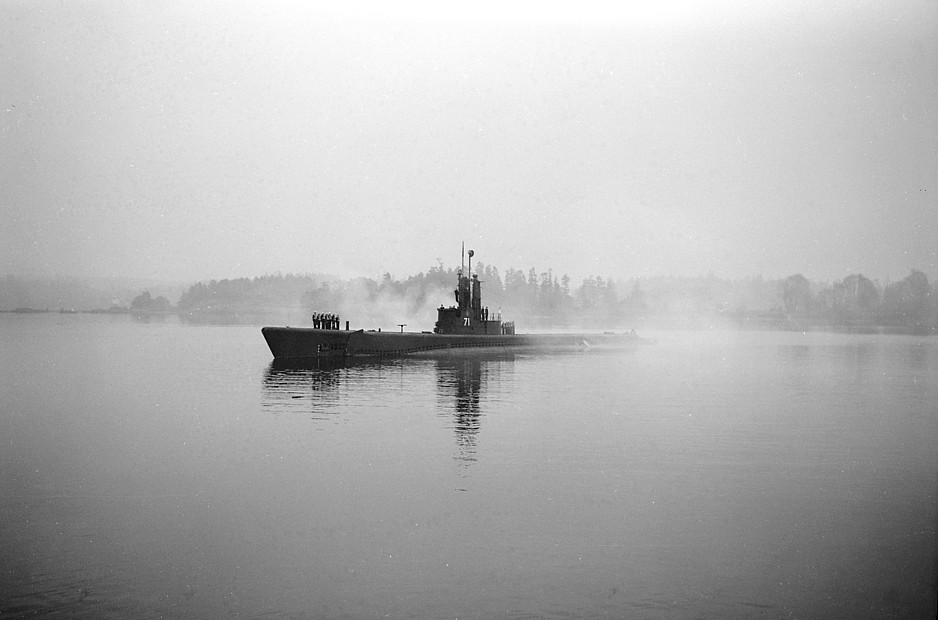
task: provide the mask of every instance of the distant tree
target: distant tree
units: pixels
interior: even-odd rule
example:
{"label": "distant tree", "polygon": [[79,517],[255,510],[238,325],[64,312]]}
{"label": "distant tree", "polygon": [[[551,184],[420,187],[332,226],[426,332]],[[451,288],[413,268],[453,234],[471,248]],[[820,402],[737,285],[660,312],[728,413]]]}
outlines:
{"label": "distant tree", "polygon": [[130,308],[136,310],[148,310],[152,302],[151,294],[147,291],[145,291],[134,298],[131,303]]}
{"label": "distant tree", "polygon": [[527,282],[527,306],[533,310],[536,310],[538,303],[538,297],[539,289],[537,275],[535,268],[531,267],[528,273]]}
{"label": "distant tree", "polygon": [[874,311],[878,305],[880,296],[879,291],[876,286],[872,281],[860,274],[855,274],[846,277],[843,282],[845,301],[849,309],[858,313],[870,313]]}
{"label": "distant tree", "polygon": [[639,281],[636,280],[629,295],[623,300],[622,307],[626,314],[631,315],[640,315],[646,313],[648,309],[644,294],[640,286]]}
{"label": "distant tree", "polygon": [[527,302],[527,283],[523,271],[509,267],[505,273],[504,286],[506,311],[511,312],[530,312]]}
{"label": "distant tree", "polygon": [[154,299],[148,291],[145,291],[134,298],[131,303],[130,308],[137,311],[167,311],[171,309],[171,304],[168,299],[163,296],[159,296]]}
{"label": "distant tree", "polygon": [[538,286],[538,309],[540,314],[554,315],[559,305],[559,286],[555,292],[555,283],[551,269],[540,274],[540,282]]}
{"label": "distant tree", "polygon": [[871,321],[879,302],[879,291],[874,283],[862,275],[854,274],[819,292],[817,298],[817,309],[831,319],[839,323],[844,322]]}
{"label": "distant tree", "polygon": [[816,300],[816,309],[822,314],[838,322],[841,320],[844,312],[845,302],[844,286],[842,282],[837,282],[833,286],[822,289],[818,294]]}
{"label": "distant tree", "polygon": [[805,313],[810,310],[812,298],[810,284],[808,280],[801,274],[796,274],[786,278],[781,284],[782,292],[782,299],[786,310],[790,315],[799,312]]}
{"label": "distant tree", "polygon": [[343,303],[342,295],[333,290],[329,282],[323,282],[315,289],[305,292],[301,297],[301,305],[305,308],[321,312],[330,311]]}
{"label": "distant tree", "polygon": [[393,278],[392,274],[385,272],[382,277],[382,280],[379,286],[380,292],[386,295],[399,295],[403,288],[401,283]]}
{"label": "distant tree", "polygon": [[[483,273],[483,277],[487,284],[486,290],[502,292],[503,286],[498,269],[496,267],[486,264]],[[480,264],[480,270],[481,268],[481,262]]]}
{"label": "distant tree", "polygon": [[591,276],[584,280],[574,295],[578,315],[591,321],[607,324],[614,324],[619,317],[619,303],[614,282],[605,280],[601,276],[595,277]]}
{"label": "distant tree", "polygon": [[901,281],[888,285],[885,290],[883,304],[884,320],[889,324],[920,327],[926,325],[931,314],[931,291],[927,277],[923,272],[913,269],[909,276]]}

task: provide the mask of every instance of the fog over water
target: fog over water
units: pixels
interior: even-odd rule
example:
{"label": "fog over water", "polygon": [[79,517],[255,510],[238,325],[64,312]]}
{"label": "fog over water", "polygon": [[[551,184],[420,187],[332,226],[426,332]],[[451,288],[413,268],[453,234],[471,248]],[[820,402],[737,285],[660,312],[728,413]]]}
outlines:
{"label": "fog over water", "polygon": [[0,2],[0,274],[139,277],[180,281],[312,271],[346,277],[405,276],[438,264],[456,265],[462,240],[488,264],[618,278],[660,275],[785,276],[795,273],[830,282],[858,272],[879,280],[903,278],[914,268],[938,276],[938,156],[938,7],[931,1],[801,2],[628,3],[612,12],[593,3],[520,4],[484,2],[455,14],[412,2],[388,10],[369,4],[239,3]]}

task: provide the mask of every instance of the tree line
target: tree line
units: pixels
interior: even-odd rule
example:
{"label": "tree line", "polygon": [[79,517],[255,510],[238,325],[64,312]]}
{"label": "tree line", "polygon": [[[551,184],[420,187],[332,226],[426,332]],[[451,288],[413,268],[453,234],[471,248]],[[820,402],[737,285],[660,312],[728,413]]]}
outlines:
{"label": "tree line", "polygon": [[781,284],[781,295],[784,311],[788,317],[820,320],[825,319],[836,325],[871,325],[900,326],[918,329],[935,329],[938,325],[938,288],[930,284],[925,273],[913,269],[905,279],[882,286],[859,274],[849,275],[839,282],[819,288],[813,285],[801,274],[795,274],[784,279]]}
{"label": "tree line", "polygon": [[[495,266],[479,263],[475,270],[483,284],[483,302],[493,316],[498,312],[526,328],[560,328],[568,326],[625,326],[648,320],[703,321],[714,319],[779,326],[792,321],[822,326],[896,326],[928,331],[938,328],[938,291],[918,269],[900,281],[882,284],[856,273],[834,283],[814,283],[800,273],[781,279],[765,279],[758,275],[734,281],[713,276],[640,278],[621,282],[593,275],[574,285],[569,276],[547,271],[508,269],[502,272]],[[193,284],[180,298],[177,310],[191,314],[264,314],[276,309],[290,309],[297,317],[315,312],[334,312],[358,326],[394,326],[402,323],[427,329],[433,325],[436,307],[453,305],[457,270],[440,265],[400,280],[386,272],[380,279],[360,278],[346,280],[315,274],[281,274]]]}

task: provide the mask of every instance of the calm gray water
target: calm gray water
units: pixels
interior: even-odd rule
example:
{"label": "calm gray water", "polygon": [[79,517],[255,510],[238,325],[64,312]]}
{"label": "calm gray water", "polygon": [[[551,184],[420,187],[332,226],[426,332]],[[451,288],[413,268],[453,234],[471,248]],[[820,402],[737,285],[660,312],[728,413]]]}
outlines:
{"label": "calm gray water", "polygon": [[409,360],[331,369],[274,368],[258,328],[137,322],[126,316],[0,314],[0,618],[32,617],[157,618],[219,617],[310,618],[935,618],[938,492],[938,339],[906,336],[735,332],[659,333],[659,343],[623,352]]}

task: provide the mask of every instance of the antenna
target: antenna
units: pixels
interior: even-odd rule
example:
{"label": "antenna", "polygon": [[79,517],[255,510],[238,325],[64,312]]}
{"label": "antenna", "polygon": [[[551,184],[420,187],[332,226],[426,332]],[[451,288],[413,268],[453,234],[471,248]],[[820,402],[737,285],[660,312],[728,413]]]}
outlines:
{"label": "antenna", "polygon": [[463,241],[462,246],[462,254],[461,263],[460,276],[465,270],[465,245]]}

